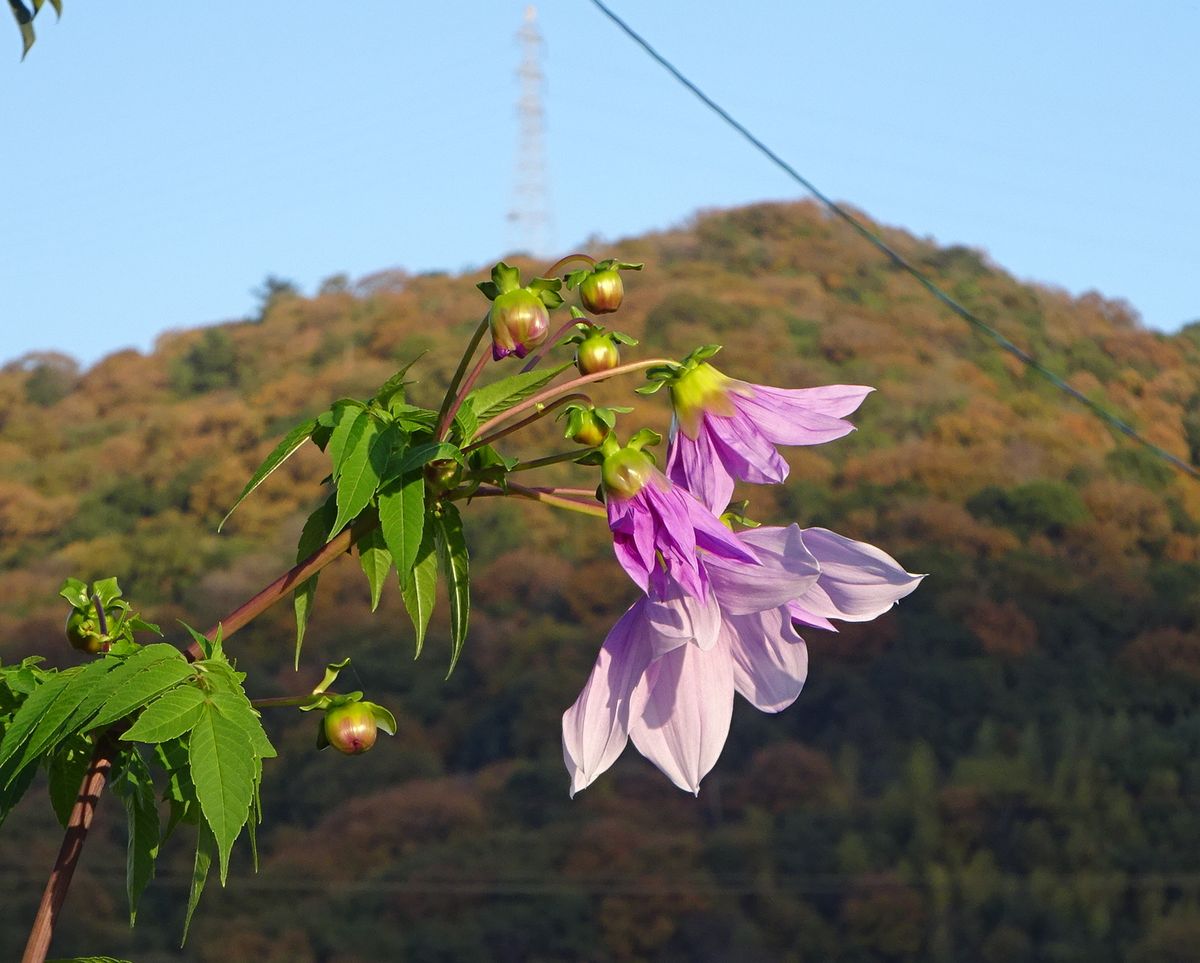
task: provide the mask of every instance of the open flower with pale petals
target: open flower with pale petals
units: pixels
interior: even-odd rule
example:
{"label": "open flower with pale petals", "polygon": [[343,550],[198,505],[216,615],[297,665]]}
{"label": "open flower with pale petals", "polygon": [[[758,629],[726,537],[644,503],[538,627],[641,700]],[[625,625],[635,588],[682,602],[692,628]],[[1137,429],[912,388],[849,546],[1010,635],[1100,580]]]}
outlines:
{"label": "open flower with pale petals", "polygon": [[795,610],[827,624],[827,617],[861,621],[878,616],[914,589],[922,577],[909,574],[881,550],[817,528],[804,531],[795,526],[742,532],[734,537],[755,555],[755,562],[707,558],[711,595],[702,599],[691,597],[673,579],[662,580],[625,612],[606,639],[588,681],[574,705],[563,716],[564,761],[571,777],[571,795],[588,785],[616,761],[629,740],[679,788],[698,794],[700,782],[716,763],[728,734],[735,690],[761,711],[779,712],[797,699],[807,674],[807,648],[791,623]]}
{"label": "open flower with pale petals", "polygon": [[765,485],[784,481],[790,468],[777,450],[776,445],[813,445],[835,440],[855,429],[844,417],[857,409],[872,388],[863,386],[835,385],[803,389],[784,389],[752,384],[729,378],[707,362],[686,364],[669,384],[674,413],[666,475],[689,490],[714,512],[722,512],[730,500],[736,480]]}

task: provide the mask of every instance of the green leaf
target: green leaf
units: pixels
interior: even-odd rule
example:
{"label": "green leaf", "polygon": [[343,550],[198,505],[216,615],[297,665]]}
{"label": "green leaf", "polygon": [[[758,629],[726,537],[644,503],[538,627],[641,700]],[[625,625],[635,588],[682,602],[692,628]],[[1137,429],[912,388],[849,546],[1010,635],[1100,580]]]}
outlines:
{"label": "green leaf", "polygon": [[75,737],[57,749],[50,758],[48,769],[48,788],[52,807],[61,825],[66,828],[83,780],[89,769],[94,746],[90,739],[83,737]]}
{"label": "green leaf", "polygon": [[416,638],[414,658],[420,657],[429,621],[436,599],[436,587],[438,575],[438,560],[436,551],[432,516],[426,515],[422,537],[414,562],[409,583],[401,588],[404,602],[414,626]]}
{"label": "green leaf", "polygon": [[368,416],[366,426],[359,432],[351,434],[336,481],[337,516],[328,533],[331,538],[367,507],[379,486],[388,462],[388,458],[397,437],[397,429],[393,426],[382,429],[374,418]]}
{"label": "green leaf", "polygon": [[44,715],[50,711],[56,701],[72,680],[75,673],[64,672],[53,675],[39,685],[25,700],[5,729],[3,738],[0,742],[0,788],[4,785],[15,772],[6,773],[6,766],[14,759]]}
{"label": "green leaf", "polygon": [[326,450],[334,467],[335,476],[343,457],[351,433],[363,418],[371,418],[363,405],[356,401],[342,401],[335,403],[332,412],[332,432]]}
{"label": "green leaf", "polygon": [[181,942],[181,947],[185,944],[191,920],[204,888],[213,859],[217,852],[217,845],[213,832],[205,821],[201,820],[199,825],[197,848]]}
{"label": "green leaf", "polygon": [[142,711],[134,725],[121,736],[122,740],[152,743],[161,743],[181,736],[192,728],[199,719],[205,699],[204,693],[194,686],[179,686],[170,690],[151,703]]}
{"label": "green leaf", "polygon": [[22,61],[35,41],[35,36],[32,24],[33,16],[27,7],[19,0],[9,0],[11,10],[17,23],[22,37],[23,44]]}
{"label": "green leaf", "polygon": [[166,773],[168,780],[163,796],[170,806],[169,821],[163,832],[163,842],[167,839],[181,821],[197,823],[199,809],[189,767],[186,740],[178,739],[154,745],[153,749],[156,760]]}
{"label": "green leaf", "polygon": [[421,542],[424,529],[425,487],[422,473],[414,471],[391,482],[381,489],[378,495],[378,507],[380,522],[380,532],[398,572],[401,588],[408,586]]}
{"label": "green leaf", "polygon": [[277,757],[277,753],[269,739],[262,724],[260,715],[250,702],[239,686],[236,690],[220,691],[214,693],[211,698],[212,705],[227,719],[237,725],[248,739],[255,757],[260,759]]}
{"label": "green leaf", "polygon": [[534,394],[565,370],[571,367],[573,363],[566,363],[549,370],[537,370],[516,374],[480,388],[468,395],[478,419],[482,422],[486,421],[519,403]]}
{"label": "green leaf", "polygon": [[465,460],[461,450],[455,445],[445,442],[427,442],[415,446],[402,453],[398,451],[387,467],[386,477],[389,481],[422,467],[430,461],[451,459],[463,464]]}
{"label": "green leaf", "polygon": [[128,821],[128,835],[126,881],[130,912],[130,926],[136,922],[137,907],[145,887],[153,877],[160,843],[160,831],[156,797],[152,776],[136,747],[131,747],[121,754],[120,767],[113,783],[115,792],[124,800]]}
{"label": "green leaf", "polygon": [[384,582],[392,564],[392,557],[382,532],[377,526],[359,538],[356,546],[360,564],[369,584],[371,595],[371,611],[374,612],[378,607]]}
{"label": "green leaf", "polygon": [[140,648],[128,657],[107,656],[103,663],[117,662],[116,666],[95,684],[84,701],[79,705],[70,724],[73,729],[88,727],[88,721],[123,687],[145,670],[161,663],[178,662],[181,657],[179,651],[172,645],[165,643],[157,643]]}
{"label": "green leaf", "polygon": [[161,660],[133,674],[101,707],[94,718],[87,723],[89,729],[99,728],[124,717],[146,704],[167,690],[179,685],[194,674],[194,670],[181,653],[173,649],[175,658]]}
{"label": "green leaf", "polygon": [[[310,515],[303,528],[298,541],[296,561],[300,562],[312,555],[327,543],[327,536],[336,512],[335,496],[331,496]],[[296,623],[295,667],[298,669],[301,650],[307,623],[318,584],[318,575],[314,574],[307,579],[295,590],[293,598]]]}
{"label": "green leaf", "polygon": [[214,835],[220,860],[220,877],[223,886],[227,877],[229,855],[233,844],[248,818],[255,778],[254,751],[244,729],[217,709],[214,702],[208,701],[189,737],[189,760],[191,773],[202,812]]}
{"label": "green leaf", "polygon": [[447,676],[452,673],[461,653],[467,634],[470,604],[469,593],[469,559],[459,512],[453,504],[444,504],[441,512],[434,517],[437,549],[442,569],[447,581],[450,611],[452,651],[450,667]]}
{"label": "green leaf", "polygon": [[8,815],[25,794],[38,770],[36,766],[27,766],[22,771],[8,786],[0,790],[0,826],[4,822]]}
{"label": "green leaf", "polygon": [[252,492],[270,475],[278,468],[308,440],[317,426],[316,419],[310,419],[293,428],[266,458],[255,472],[217,528],[218,533],[225,523],[247,496]]}
{"label": "green leaf", "polygon": [[417,357],[407,363],[385,382],[375,394],[373,400],[378,404],[391,410],[394,404],[404,404],[405,398],[406,374],[421,356]]}
{"label": "green leaf", "polygon": [[67,578],[58,594],[77,609],[87,609],[90,600],[86,583],[74,578]]}
{"label": "green leaf", "polygon": [[120,598],[122,594],[116,577],[111,577],[94,582],[92,587],[93,593],[99,600],[103,607],[108,610],[112,604]]}

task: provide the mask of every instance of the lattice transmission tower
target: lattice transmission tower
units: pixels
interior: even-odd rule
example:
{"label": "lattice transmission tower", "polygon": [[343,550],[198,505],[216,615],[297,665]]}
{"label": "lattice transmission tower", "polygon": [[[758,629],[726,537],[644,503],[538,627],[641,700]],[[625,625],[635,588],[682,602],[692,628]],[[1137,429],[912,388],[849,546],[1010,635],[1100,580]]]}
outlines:
{"label": "lattice transmission tower", "polygon": [[513,248],[538,256],[552,252],[554,246],[553,223],[550,208],[546,155],[544,95],[545,77],[542,68],[544,41],[538,28],[536,7],[530,4],[525,9],[522,25],[516,36],[522,53],[517,73],[520,90],[517,108],[519,135],[513,206],[508,215],[510,242]]}

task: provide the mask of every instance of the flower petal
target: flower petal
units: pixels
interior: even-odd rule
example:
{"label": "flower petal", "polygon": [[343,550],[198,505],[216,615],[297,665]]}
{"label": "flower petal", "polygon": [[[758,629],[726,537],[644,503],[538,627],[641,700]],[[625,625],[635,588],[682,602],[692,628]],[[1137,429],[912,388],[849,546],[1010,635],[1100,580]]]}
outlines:
{"label": "flower petal", "polygon": [[714,513],[724,512],[734,491],[734,480],[719,454],[713,447],[713,441],[703,422],[694,440],[678,429],[678,420],[673,418],[667,459],[666,474],[674,482],[685,488]]}
{"label": "flower petal", "polygon": [[892,557],[875,546],[852,540],[822,528],[811,528],[803,531],[804,543],[820,563],[821,573],[815,585],[797,600],[802,610],[817,616],[857,622],[871,620],[890,609],[899,599],[911,593],[925,576],[907,573]]}
{"label": "flower petal", "polygon": [[792,619],[805,625],[837,633],[837,627],[827,619],[809,611],[795,601],[790,601],[787,606],[789,614]]}
{"label": "flower petal", "polygon": [[718,645],[706,652],[693,645],[684,645],[675,649],[649,665],[633,692],[629,734],[638,750],[652,762],[679,788],[698,794],[700,782],[716,763],[728,735],[732,712],[733,692],[733,662],[726,646]]}
{"label": "flower petal", "polygon": [[635,498],[621,498],[609,497],[606,504],[610,529],[613,535],[614,551],[618,561],[634,582],[647,592],[649,585],[649,576],[655,565],[655,536],[653,515]]}
{"label": "flower petal", "polygon": [[570,796],[589,785],[615,762],[627,744],[631,693],[649,661],[650,651],[646,636],[648,625],[645,616],[647,600],[643,598],[634,603],[621,617],[606,638],[587,681],[575,703],[562,715],[562,734],[564,762],[571,777]]}
{"label": "flower petal", "polygon": [[821,444],[844,436],[854,430],[854,426],[842,418],[858,408],[864,398],[874,389],[865,386],[835,385],[803,389],[784,389],[744,383],[738,383],[742,390],[731,394],[739,411],[751,419],[763,436],[776,444],[793,445]]}
{"label": "flower petal", "polygon": [[799,695],[807,676],[808,664],[807,646],[793,628],[786,606],[752,615],[727,618],[721,646],[728,646],[734,664],[734,683],[737,691],[757,708],[765,712],[778,712],[792,704]]}
{"label": "flower petal", "polygon": [[723,417],[708,414],[705,419],[705,429],[713,436],[713,446],[727,471],[735,478],[755,484],[776,484],[785,480],[789,472],[789,465],[780,455],[771,440],[759,430],[755,419],[739,411],[734,417]]}
{"label": "flower petal", "polygon": [[786,528],[770,527],[740,532],[736,536],[743,545],[752,549],[760,564],[752,566],[711,557],[704,559],[712,588],[725,612],[736,615],[748,614],[779,607],[806,594],[817,581],[821,567],[805,544],[801,530],[794,524]]}
{"label": "flower petal", "polygon": [[706,651],[715,645],[719,637],[722,621],[721,608],[712,592],[707,590],[700,599],[687,593],[680,584],[665,573],[660,572],[653,578],[651,594],[646,607],[647,631],[652,658],[657,658],[681,645],[691,643]]}

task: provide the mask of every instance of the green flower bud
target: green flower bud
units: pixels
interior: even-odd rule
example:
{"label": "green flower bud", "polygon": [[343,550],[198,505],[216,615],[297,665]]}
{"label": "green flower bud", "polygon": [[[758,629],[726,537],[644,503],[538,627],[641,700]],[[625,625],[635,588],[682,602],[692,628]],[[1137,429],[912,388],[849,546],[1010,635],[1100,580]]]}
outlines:
{"label": "green flower bud", "polygon": [[66,622],[65,631],[70,645],[77,650],[91,654],[96,654],[102,651],[106,640],[100,632],[94,617],[90,613],[75,609],[69,615]]}
{"label": "green flower bud", "polygon": [[489,312],[489,323],[493,344],[493,360],[499,360],[513,353],[521,359],[545,341],[549,331],[549,311],[538,294],[527,288],[519,288],[496,296]]}
{"label": "green flower bud", "polygon": [[435,495],[439,495],[456,487],[462,479],[462,466],[456,461],[452,459],[440,459],[428,463],[424,469],[424,477],[429,488]]}
{"label": "green flower bud", "polygon": [[638,449],[627,447],[618,449],[605,457],[601,471],[603,485],[607,492],[621,498],[629,498],[638,494],[651,478],[655,470],[654,463],[649,455]]}
{"label": "green flower bud", "polygon": [[618,271],[614,267],[590,273],[580,284],[579,288],[581,301],[585,309],[594,314],[612,313],[618,310],[622,302],[624,293],[623,282]]}
{"label": "green flower bud", "polygon": [[620,365],[620,351],[610,334],[596,332],[585,338],[578,346],[576,353],[576,365],[581,374],[588,375],[610,370]]}

